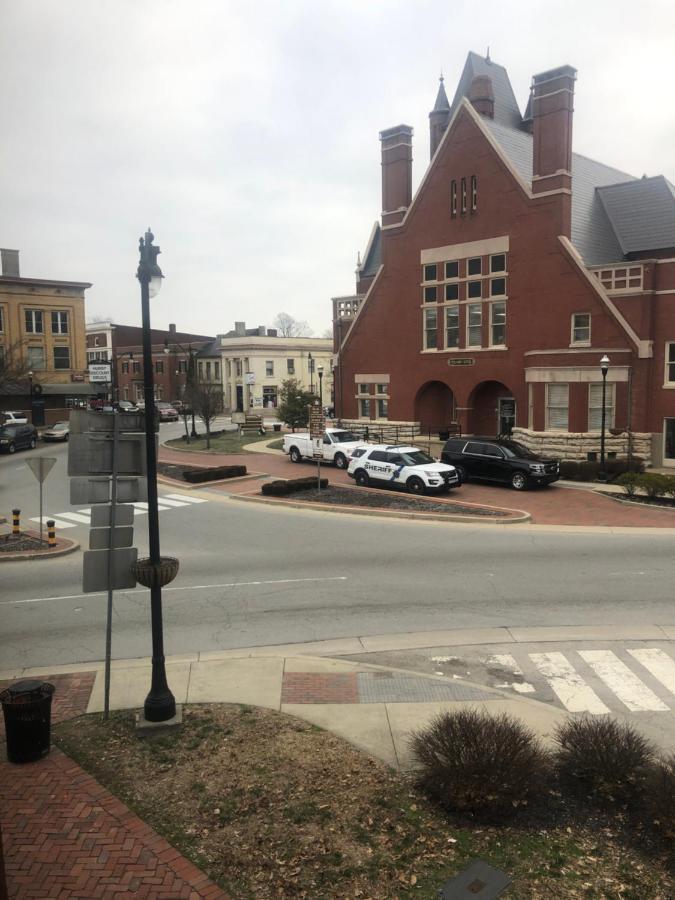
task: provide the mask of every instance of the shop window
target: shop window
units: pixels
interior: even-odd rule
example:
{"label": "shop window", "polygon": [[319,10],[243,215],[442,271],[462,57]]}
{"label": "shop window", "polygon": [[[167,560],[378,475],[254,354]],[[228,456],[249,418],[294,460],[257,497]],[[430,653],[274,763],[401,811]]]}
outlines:
{"label": "shop window", "polygon": [[266,408],[277,408],[278,396],[277,386],[263,386],[263,406]]}

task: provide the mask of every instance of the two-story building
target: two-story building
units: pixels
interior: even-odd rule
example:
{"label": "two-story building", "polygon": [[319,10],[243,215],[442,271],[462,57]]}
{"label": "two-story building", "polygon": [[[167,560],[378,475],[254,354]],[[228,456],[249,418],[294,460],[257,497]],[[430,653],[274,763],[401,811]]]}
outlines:
{"label": "two-story building", "polygon": [[[574,459],[598,453],[603,393],[610,454],[623,455],[628,448],[656,464],[675,466],[675,187],[661,175],[638,178],[572,151],[572,128],[576,71],[567,65],[534,76],[525,113],[520,112],[505,68],[470,52],[451,104],[441,83],[430,119],[430,161],[416,194],[412,196],[412,128],[402,125],[382,131],[382,212],[358,269],[355,295],[333,299],[337,411],[344,420],[401,422],[439,428],[455,423],[466,434],[514,434],[524,443]],[[609,360],[604,392],[600,361],[605,354]]]}
{"label": "two-story building", "polygon": [[2,270],[0,281],[0,364],[17,373],[19,377],[3,378],[0,390],[0,409],[19,409],[27,413],[30,421],[39,426],[52,423],[68,417],[69,410],[86,402],[92,391],[87,379],[84,301],[86,291],[92,284],[83,282],[28,278],[20,275],[19,250],[1,249]]}

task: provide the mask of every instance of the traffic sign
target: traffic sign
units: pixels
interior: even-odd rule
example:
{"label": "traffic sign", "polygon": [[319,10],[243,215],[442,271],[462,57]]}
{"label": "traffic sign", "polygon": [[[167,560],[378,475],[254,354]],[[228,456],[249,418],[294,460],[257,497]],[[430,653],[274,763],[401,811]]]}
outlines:
{"label": "traffic sign", "polygon": [[137,548],[130,547],[119,549],[101,549],[85,551],[83,555],[83,592],[103,592],[111,590],[122,590],[135,588],[136,580],[131,568],[136,562],[138,553]]}
{"label": "traffic sign", "polygon": [[113,474],[113,447],[116,442],[116,473],[122,475],[144,475],[146,470],[145,439],[144,434],[118,434],[115,442],[112,433],[71,433],[68,456],[68,472],[69,476],[109,475]]}
{"label": "traffic sign", "polygon": [[57,461],[56,458],[42,457],[26,460],[26,463],[33,473],[37,480],[41,483],[43,482]]}
{"label": "traffic sign", "polygon": [[112,545],[114,549],[127,547],[131,547],[133,542],[133,526],[112,527],[100,527],[91,528],[89,533],[90,545],[90,550],[96,550],[109,549],[111,544],[111,535],[113,535]]}
{"label": "traffic sign", "polygon": [[[91,514],[91,528],[101,527],[105,528],[111,526],[111,513],[112,509],[111,505],[101,505],[92,507]],[[114,520],[116,526],[126,526],[133,525],[134,519],[134,507],[130,505],[124,505],[116,504],[114,510]]]}
{"label": "traffic sign", "polygon": [[[94,476],[92,477],[73,477],[70,481],[70,501],[72,505],[83,504],[94,504],[111,503],[111,476]],[[126,477],[118,477],[117,482],[117,502],[122,503],[133,503],[147,500],[147,482],[146,478]]]}

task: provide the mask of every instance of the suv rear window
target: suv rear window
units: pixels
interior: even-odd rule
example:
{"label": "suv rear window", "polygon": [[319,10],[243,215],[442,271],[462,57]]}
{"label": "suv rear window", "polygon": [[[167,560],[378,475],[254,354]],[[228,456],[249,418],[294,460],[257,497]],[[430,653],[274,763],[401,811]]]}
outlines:
{"label": "suv rear window", "polygon": [[462,451],[466,442],[464,439],[449,439],[444,446],[444,450],[459,452]]}

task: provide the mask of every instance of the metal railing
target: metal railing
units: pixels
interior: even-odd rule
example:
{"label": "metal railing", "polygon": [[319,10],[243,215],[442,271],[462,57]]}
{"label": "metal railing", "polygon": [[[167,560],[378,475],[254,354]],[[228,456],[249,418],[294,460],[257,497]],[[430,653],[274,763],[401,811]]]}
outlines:
{"label": "metal railing", "polygon": [[349,430],[365,441],[392,445],[409,444],[414,444],[416,439],[423,438],[434,440],[446,440],[452,436],[461,436],[461,429],[458,423],[450,423],[442,425],[423,426],[411,425],[390,425],[374,423],[370,425],[362,424],[355,424],[338,420],[337,425]]}

